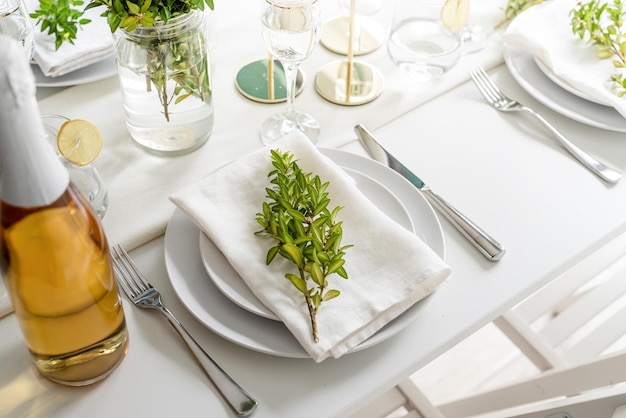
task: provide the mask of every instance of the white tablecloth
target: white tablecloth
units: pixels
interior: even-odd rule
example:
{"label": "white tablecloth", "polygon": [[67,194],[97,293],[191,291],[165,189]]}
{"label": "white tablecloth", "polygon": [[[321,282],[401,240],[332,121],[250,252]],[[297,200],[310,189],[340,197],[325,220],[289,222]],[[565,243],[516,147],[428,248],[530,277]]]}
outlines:
{"label": "white tablecloth", "polygon": [[[70,88],[40,101],[41,113],[59,113],[71,118],[83,118],[96,124],[102,132],[104,143],[102,152],[95,163],[108,187],[110,206],[103,221],[110,243],[120,243],[129,250],[163,234],[175,206],[167,198],[177,190],[196,181],[223,164],[262,147],[257,130],[265,119],[283,110],[285,104],[262,104],[250,101],[239,94],[235,86],[235,77],[240,68],[250,62],[267,57],[267,52],[260,33],[259,13],[262,5],[251,0],[237,2],[224,0],[216,2],[213,20],[216,37],[211,55],[213,73],[215,124],[211,138],[202,148],[188,155],[177,157],[163,157],[151,155],[133,143],[127,132],[121,94],[116,77]],[[352,127],[360,123],[373,130],[390,122],[414,108],[459,85],[469,78],[467,71],[477,64],[489,69],[502,62],[501,47],[501,32],[491,32],[490,28],[501,19],[503,2],[489,0],[477,6],[469,20],[482,24],[491,33],[486,48],[479,52],[463,56],[459,64],[442,78],[426,83],[415,82],[393,65],[384,46],[373,53],[355,59],[374,65],[383,75],[385,83],[383,94],[371,103],[354,107],[331,104],[316,94],[313,84],[315,73],[327,63],[345,58],[327,51],[320,45],[302,65],[306,85],[296,101],[296,108],[312,115],[320,122],[322,129],[318,147],[337,148],[356,140]],[[372,16],[388,30],[396,1],[386,2],[381,11]],[[341,13],[335,1],[322,2],[325,19]],[[441,114],[441,124],[454,123],[454,114]],[[418,132],[406,132],[406,141],[411,141]]]}

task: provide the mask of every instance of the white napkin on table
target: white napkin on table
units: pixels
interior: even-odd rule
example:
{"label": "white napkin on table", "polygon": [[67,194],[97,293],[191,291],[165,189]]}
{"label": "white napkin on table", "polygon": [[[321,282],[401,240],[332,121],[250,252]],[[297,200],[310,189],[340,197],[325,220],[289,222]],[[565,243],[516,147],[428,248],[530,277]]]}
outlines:
{"label": "white napkin on table", "polygon": [[[85,12],[83,18],[91,19],[90,23],[81,26],[78,30],[77,37],[73,45],[67,42],[63,43],[59,49],[55,51],[55,43],[54,36],[41,32],[40,26],[36,24],[36,19],[32,19],[35,30],[35,45],[34,60],[40,67],[44,75],[51,77],[57,77],[95,63],[113,54],[114,50],[112,34],[105,18],[100,16],[104,8],[98,7]],[[30,14],[39,9],[39,0],[26,0],[27,8]]]}
{"label": "white napkin on table", "polygon": [[617,96],[611,89],[611,84],[609,80],[615,70],[610,59],[601,59],[597,57],[597,48],[586,40],[582,40],[572,32],[570,11],[577,6],[577,0],[551,0],[531,7],[522,13],[510,23],[503,37],[505,43],[526,50],[536,57],[557,76],[585,95],[611,105],[626,118],[626,100]]}
{"label": "white napkin on table", "polygon": [[[384,214],[361,193],[340,168],[324,156],[300,133],[287,136],[274,144],[222,167],[198,182],[174,194],[169,198],[198,225],[220,249],[235,269],[259,299],[274,311],[315,361],[319,362],[330,356],[337,358],[372,335],[415,303],[433,292],[450,275],[450,269],[425,243]],[[255,218],[266,198],[265,188],[270,186],[268,174],[272,169],[270,149],[292,152],[303,171],[318,174],[323,181],[329,181],[330,210],[338,205],[343,207],[338,216],[343,222],[343,244],[355,244],[345,254],[348,281],[336,275],[329,277],[330,286],[342,292],[338,298],[323,303],[317,315],[319,343],[312,341],[310,322],[303,297],[284,276],[287,271],[293,272],[293,265],[279,256],[267,267],[265,263],[266,253],[273,243],[270,237],[254,235],[260,228]]]}

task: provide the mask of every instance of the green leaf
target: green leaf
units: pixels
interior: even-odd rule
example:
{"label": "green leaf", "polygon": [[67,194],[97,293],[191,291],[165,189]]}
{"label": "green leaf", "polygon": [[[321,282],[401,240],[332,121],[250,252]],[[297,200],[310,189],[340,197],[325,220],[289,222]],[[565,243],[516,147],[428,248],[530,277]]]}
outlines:
{"label": "green leaf", "polygon": [[329,275],[336,272],[345,264],[345,260],[341,259],[337,259],[339,260],[334,260],[330,262],[328,266],[327,273]]}
{"label": "green leaf", "polygon": [[335,289],[329,289],[324,295],[322,299],[324,301],[328,301],[337,297],[340,295],[340,291]]}
{"label": "green leaf", "polygon": [[325,278],[324,274],[320,265],[320,264],[316,263],[312,263],[310,272],[312,280],[320,286],[323,286]]}
{"label": "green leaf", "polygon": [[303,260],[303,256],[300,248],[295,245],[289,244],[285,244],[281,246],[281,250],[288,255],[288,258],[292,261],[298,266],[304,266]]}
{"label": "green leaf", "polygon": [[308,290],[305,282],[299,277],[293,274],[288,273],[285,276],[301,293],[306,294]]}
{"label": "green leaf", "polygon": [[269,265],[273,260],[278,253],[280,249],[280,247],[279,246],[278,246],[271,247],[266,256],[266,265]]}

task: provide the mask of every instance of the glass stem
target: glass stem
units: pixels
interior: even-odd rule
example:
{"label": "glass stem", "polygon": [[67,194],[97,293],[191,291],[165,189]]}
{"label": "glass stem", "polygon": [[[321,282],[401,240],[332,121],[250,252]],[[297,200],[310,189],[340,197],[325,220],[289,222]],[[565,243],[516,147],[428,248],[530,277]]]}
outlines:
{"label": "glass stem", "polygon": [[283,67],[285,72],[286,79],[287,95],[287,101],[286,120],[290,123],[296,124],[296,112],[295,107],[296,85],[298,70],[301,63],[283,63]]}

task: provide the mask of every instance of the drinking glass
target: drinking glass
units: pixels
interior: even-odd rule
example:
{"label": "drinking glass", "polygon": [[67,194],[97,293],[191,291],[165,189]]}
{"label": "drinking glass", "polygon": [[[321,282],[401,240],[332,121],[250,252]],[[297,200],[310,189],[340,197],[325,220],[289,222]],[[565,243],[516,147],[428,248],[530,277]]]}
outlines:
{"label": "drinking glass", "polygon": [[295,110],[295,85],[299,68],[302,61],[308,57],[319,42],[321,27],[321,16],[316,0],[266,0],[267,4],[261,16],[263,38],[269,51],[281,64],[284,68],[287,81],[287,110],[266,120],[261,126],[261,136],[263,143],[268,144],[293,131],[297,130],[303,133],[314,143],[318,140],[320,131],[319,123],[309,115]]}
{"label": "drinking glass", "polygon": [[63,164],[68,171],[72,182],[85,196],[96,213],[99,218],[103,218],[108,207],[108,193],[104,182],[96,168],[93,164],[88,164],[84,166],[78,166],[67,160],[59,153],[56,144],[57,134],[62,124],[70,119],[61,115],[45,114],[42,119],[49,143],[54,149]]}
{"label": "drinking glass", "polygon": [[16,40],[24,50],[25,57],[29,63],[34,53],[35,30],[29,15],[29,13],[23,0],[0,0],[0,33],[8,36]]}
{"label": "drinking glass", "polygon": [[462,30],[453,32],[446,28],[441,21],[440,14],[444,2],[440,0],[400,0],[395,11],[387,47],[389,55],[393,62],[413,79],[420,81],[427,81],[438,78],[454,67],[460,59],[463,49]]}

